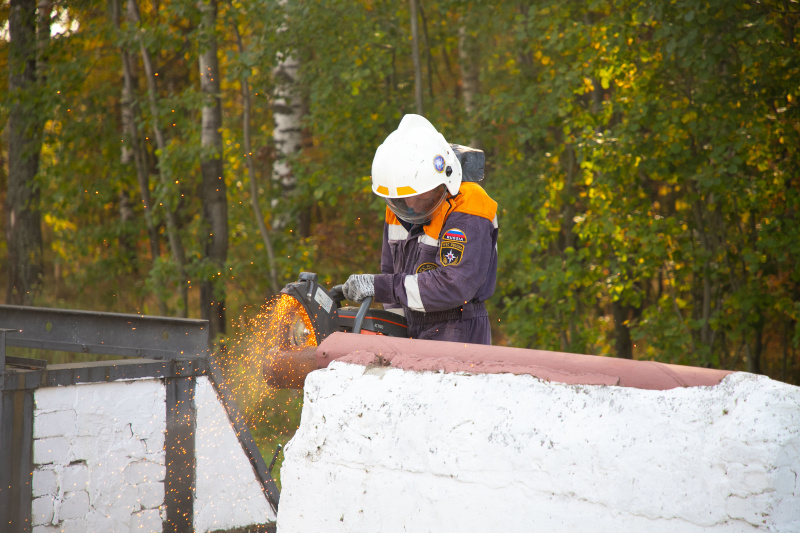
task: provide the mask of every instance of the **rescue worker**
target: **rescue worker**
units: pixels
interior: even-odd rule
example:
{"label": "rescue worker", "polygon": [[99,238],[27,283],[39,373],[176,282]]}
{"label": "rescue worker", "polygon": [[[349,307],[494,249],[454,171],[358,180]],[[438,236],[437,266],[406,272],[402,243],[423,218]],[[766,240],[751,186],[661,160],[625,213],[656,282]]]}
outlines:
{"label": "rescue worker", "polygon": [[409,336],[413,338],[485,344],[492,344],[489,320],[484,303],[494,292],[497,268],[497,203],[475,182],[462,182],[462,168],[453,148],[428,120],[421,116],[410,114],[404,116],[396,131],[392,132],[377,149],[372,166],[372,189],[375,194],[385,199],[387,204],[380,274],[353,274],[343,286],[344,297],[356,303],[371,295],[387,309],[401,307],[407,320]]}

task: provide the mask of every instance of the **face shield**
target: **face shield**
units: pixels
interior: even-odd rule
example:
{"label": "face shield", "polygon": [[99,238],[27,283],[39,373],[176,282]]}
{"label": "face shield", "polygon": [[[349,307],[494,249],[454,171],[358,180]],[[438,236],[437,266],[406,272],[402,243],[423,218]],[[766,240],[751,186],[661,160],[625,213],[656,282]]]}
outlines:
{"label": "face shield", "polygon": [[421,224],[430,221],[445,199],[447,194],[446,186],[442,184],[438,186],[430,191],[413,196],[402,198],[385,198],[388,207],[403,221],[413,224]]}

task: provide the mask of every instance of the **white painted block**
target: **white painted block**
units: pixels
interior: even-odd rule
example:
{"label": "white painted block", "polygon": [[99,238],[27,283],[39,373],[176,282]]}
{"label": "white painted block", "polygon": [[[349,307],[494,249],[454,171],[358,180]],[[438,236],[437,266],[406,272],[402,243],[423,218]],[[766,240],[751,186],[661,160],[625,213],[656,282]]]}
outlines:
{"label": "white painted block", "polygon": [[567,385],[507,374],[465,375],[366,367],[336,362],[307,376],[301,426],[285,450],[282,474],[283,489],[278,519],[278,532],[523,531],[589,531],[603,533],[741,532],[745,531],[800,532],[800,388],[745,373],[732,374],[716,386],[654,391],[620,387]]}
{"label": "white painted block", "polygon": [[76,414],[74,410],[63,410],[59,411],[45,412],[37,415],[34,419],[33,438],[36,439],[63,436],[68,438],[75,435],[76,431]]}
{"label": "white painted block", "polygon": [[87,532],[114,532],[119,531],[115,528],[117,525],[112,517],[92,509],[91,509],[86,518],[87,524]]}
{"label": "white painted block", "polygon": [[[107,431],[109,427],[113,424],[113,420],[108,412],[89,412],[91,413],[82,412],[76,415],[76,435],[82,437],[94,438],[101,434],[103,431]],[[92,385],[83,385],[83,387],[89,387]]]}
{"label": "white painted block", "polygon": [[107,474],[103,476],[100,472],[90,471],[89,491],[92,507],[99,512],[106,515],[111,515],[119,508],[126,509],[128,514],[133,511],[136,504],[136,497],[138,492],[134,486],[125,483],[121,472],[116,472],[112,475]]}
{"label": "white painted block", "polygon": [[37,465],[53,464],[64,465],[69,462],[71,445],[69,440],[64,437],[54,437],[50,438],[33,440],[33,463]]}
{"label": "white painted block", "polygon": [[75,519],[65,520],[60,523],[59,533],[86,533],[89,531],[87,527],[87,522],[86,518],[79,518]]}
{"label": "white painted block", "polygon": [[163,523],[158,509],[148,509],[133,514],[131,518],[130,530],[137,533],[161,533],[163,529]]}
{"label": "white painted block", "polygon": [[74,463],[64,467],[61,477],[61,483],[60,485],[63,492],[72,492],[87,489],[89,469],[87,464],[82,462],[78,463]]}
{"label": "white painted block", "polygon": [[[118,488],[116,493],[106,495],[101,499],[96,498],[96,495],[92,495],[93,497],[93,510],[101,513],[111,520],[111,528],[107,531],[129,531],[131,520],[131,515],[138,511],[139,507],[136,501],[137,492],[136,488],[128,485],[123,485]],[[99,501],[98,505],[94,504],[95,501]]]}
{"label": "white painted block", "polygon": [[163,505],[165,496],[164,482],[155,482],[153,483],[141,483],[136,486],[138,492],[137,497],[137,501],[141,509],[155,509]]}
{"label": "white painted block", "polygon": [[194,506],[194,529],[199,533],[275,522],[275,515],[270,507],[249,460],[245,454],[213,386],[206,377],[199,377],[196,382],[195,401],[197,409],[196,452],[196,496]]}
{"label": "white painted block", "polygon": [[144,483],[164,481],[166,474],[166,465],[155,463],[145,460],[129,463],[125,468],[123,473],[125,483],[132,485],[136,485]]}
{"label": "white painted block", "polygon": [[58,513],[57,520],[65,520],[83,518],[88,514],[89,508],[89,494],[84,490],[80,490],[75,492],[65,492]]}
{"label": "white painted block", "polygon": [[38,469],[38,468],[34,470],[32,477],[32,496],[35,498],[45,495],[53,495],[57,493],[58,489],[58,482],[56,472],[51,468],[46,468]]}
{"label": "white painted block", "polygon": [[50,524],[52,522],[54,511],[54,501],[52,497],[48,496],[34,498],[32,502],[31,522],[33,526]]}
{"label": "white painted block", "polygon": [[31,533],[60,533],[61,529],[60,527],[49,525],[37,525],[32,527]]}
{"label": "white painted block", "polygon": [[34,409],[40,413],[45,413],[55,411],[75,410],[77,402],[78,388],[75,386],[66,386],[62,387],[52,387],[36,389],[34,393]]}

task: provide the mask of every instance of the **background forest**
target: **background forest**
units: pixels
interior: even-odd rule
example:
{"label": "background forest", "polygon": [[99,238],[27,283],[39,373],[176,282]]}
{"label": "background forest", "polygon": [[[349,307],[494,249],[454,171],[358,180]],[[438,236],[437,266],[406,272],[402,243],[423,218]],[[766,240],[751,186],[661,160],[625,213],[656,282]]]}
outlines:
{"label": "background forest", "polygon": [[383,203],[369,192],[373,151],[406,113],[423,113],[452,142],[480,147],[487,153],[486,189],[500,204],[500,269],[496,294],[489,303],[497,344],[752,371],[797,384],[800,376],[800,8],[797,0],[578,1],[332,0],[154,0],[66,1],[6,0],[0,4],[0,94],[0,196],[5,239],[0,242],[0,297],[11,304],[207,318],[220,346],[248,316],[301,271],[316,271],[328,284],[342,283],[350,273],[378,271]]}

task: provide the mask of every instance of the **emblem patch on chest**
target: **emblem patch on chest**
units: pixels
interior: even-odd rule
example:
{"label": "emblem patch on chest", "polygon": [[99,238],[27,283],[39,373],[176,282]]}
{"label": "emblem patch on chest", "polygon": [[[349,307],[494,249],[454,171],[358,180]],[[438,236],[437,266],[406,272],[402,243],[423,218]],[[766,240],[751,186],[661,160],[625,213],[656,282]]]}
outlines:
{"label": "emblem patch on chest", "polygon": [[430,262],[426,262],[421,264],[416,268],[415,273],[419,273],[428,271],[436,269],[439,266],[434,263]]}

